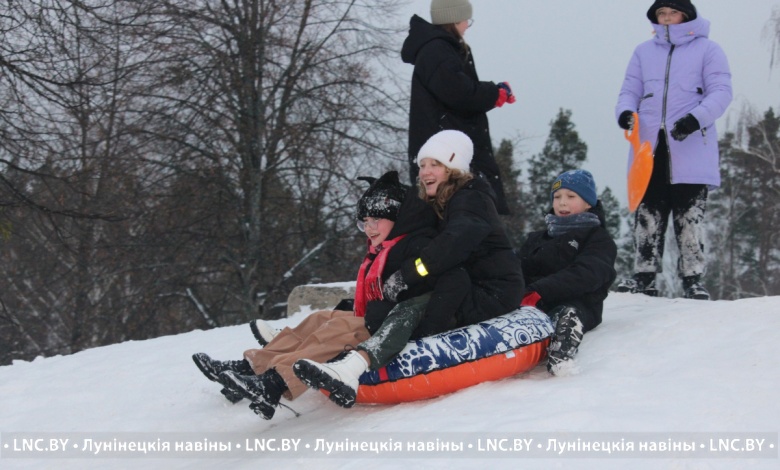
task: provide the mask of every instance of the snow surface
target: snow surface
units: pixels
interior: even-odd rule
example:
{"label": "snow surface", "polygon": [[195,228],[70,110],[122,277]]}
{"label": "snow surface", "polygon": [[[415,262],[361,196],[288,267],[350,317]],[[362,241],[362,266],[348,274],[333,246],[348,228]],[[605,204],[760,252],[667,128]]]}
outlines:
{"label": "snow surface", "polygon": [[[477,386],[429,401],[385,406],[357,406],[350,410],[339,409],[320,394],[309,392],[290,404],[301,416],[280,408],[272,421],[264,421],[248,410],[246,401],[232,405],[219,394],[219,386],[205,379],[191,361],[191,354],[202,351],[220,359],[239,359],[244,348],[256,347],[249,328],[244,325],[95,348],[69,356],[45,357],[0,368],[0,469],[182,468],[280,469],[287,468],[398,468],[405,465],[427,468],[490,468],[510,464],[513,468],[644,469],[687,469],[780,468],[777,451],[780,410],[775,399],[780,379],[780,297],[708,302],[613,293],[606,301],[603,325],[585,336],[572,376],[550,377],[541,364],[529,373]],[[533,439],[534,448],[552,438],[561,442],[654,440],[664,442],[706,438],[741,439],[727,442],[743,446],[747,437],[765,438],[762,453],[746,458],[737,452],[707,452],[706,457],[672,458],[660,451],[639,459],[601,452],[532,454],[524,452],[425,453],[357,453],[346,457],[312,451],[318,437],[334,443],[372,441],[381,443],[462,442],[485,446],[488,438]],[[194,452],[192,459],[134,452],[135,458],[105,458],[116,453],[67,450],[80,458],[57,458],[57,451],[16,451],[25,436],[45,449],[51,438],[69,438],[81,448],[86,438],[102,442],[152,442],[249,443],[261,442],[278,449],[283,439],[302,439],[312,447],[305,452],[250,452],[233,448],[230,454]],[[277,327],[298,323],[308,312],[301,312],[287,319],[270,322]]]}

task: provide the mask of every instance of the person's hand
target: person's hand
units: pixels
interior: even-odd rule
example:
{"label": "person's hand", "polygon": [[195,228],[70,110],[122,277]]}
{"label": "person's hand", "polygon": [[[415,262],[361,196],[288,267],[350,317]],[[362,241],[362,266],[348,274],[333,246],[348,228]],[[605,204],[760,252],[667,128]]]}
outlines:
{"label": "person's hand", "polygon": [[364,325],[371,335],[375,334],[383,324],[389,313],[396,304],[397,303],[387,300],[373,300],[366,303]]}
{"label": "person's hand", "polygon": [[384,300],[388,300],[392,302],[398,302],[398,295],[402,292],[408,289],[408,285],[404,282],[402,274],[400,270],[393,273],[384,283],[382,289]]}
{"label": "person's hand", "polygon": [[538,303],[541,299],[540,295],[536,291],[526,293],[521,302],[521,306],[525,306],[536,307]]}
{"label": "person's hand", "polygon": [[676,122],[675,123],[671,131],[671,137],[678,141],[682,141],[695,131],[700,129],[700,125],[697,119],[689,113]]}
{"label": "person's hand", "polygon": [[499,91],[499,95],[495,104],[495,107],[500,107],[507,103],[512,104],[516,102],[516,98],[513,93],[510,86],[507,82],[502,82],[497,84]]}
{"label": "person's hand", "polygon": [[624,110],[620,115],[618,119],[618,123],[619,127],[625,130],[629,131],[633,129],[634,123],[633,112],[629,110]]}

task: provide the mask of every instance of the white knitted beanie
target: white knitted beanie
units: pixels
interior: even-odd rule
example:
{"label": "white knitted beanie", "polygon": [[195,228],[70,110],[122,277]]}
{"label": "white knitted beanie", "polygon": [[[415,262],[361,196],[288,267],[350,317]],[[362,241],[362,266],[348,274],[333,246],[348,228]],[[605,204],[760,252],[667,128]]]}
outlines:
{"label": "white knitted beanie", "polygon": [[471,140],[465,133],[455,130],[445,130],[431,136],[421,148],[417,156],[418,167],[422,159],[427,158],[431,158],[440,162],[448,168],[460,170],[464,172],[469,172],[470,165],[473,155],[473,144]]}

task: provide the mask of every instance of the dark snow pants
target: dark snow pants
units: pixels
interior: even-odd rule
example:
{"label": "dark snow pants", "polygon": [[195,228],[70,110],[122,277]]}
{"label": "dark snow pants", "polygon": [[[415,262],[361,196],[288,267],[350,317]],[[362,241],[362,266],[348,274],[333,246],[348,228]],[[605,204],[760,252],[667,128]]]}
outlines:
{"label": "dark snow pants", "polygon": [[680,254],[677,265],[678,275],[684,277],[703,274],[705,266],[704,249],[701,237],[701,223],[705,213],[708,190],[706,185],[698,184],[669,184],[669,157],[665,140],[660,140],[656,152],[653,173],[646,193],[635,214],[634,240],[635,244],[635,273],[653,273],[662,272],[662,261],[669,216],[672,215],[674,231]]}
{"label": "dark snow pants", "polygon": [[478,323],[512,311],[501,305],[497,298],[481,287],[472,283],[467,271],[462,268],[455,268],[441,274],[438,278],[433,292],[398,303],[390,312],[380,328],[371,337],[355,348],[365,351],[370,359],[372,369],[377,369],[385,365],[402,350],[410,339],[433,335],[459,327]]}
{"label": "dark snow pants", "polygon": [[398,303],[390,312],[378,330],[368,339],[357,345],[356,349],[365,351],[370,359],[370,367],[374,370],[378,369],[385,365],[403,349],[411,338],[414,331],[425,313],[426,307],[430,298],[430,292]]}

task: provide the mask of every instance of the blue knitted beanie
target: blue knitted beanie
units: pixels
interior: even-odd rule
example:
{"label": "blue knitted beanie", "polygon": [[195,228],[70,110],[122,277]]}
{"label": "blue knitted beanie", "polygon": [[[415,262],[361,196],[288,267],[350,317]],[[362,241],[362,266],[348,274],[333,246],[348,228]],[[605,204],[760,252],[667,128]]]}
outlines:
{"label": "blue knitted beanie", "polygon": [[598,200],[596,191],[596,187],[594,179],[591,173],[585,170],[570,170],[559,175],[552,184],[551,191],[551,202],[555,192],[564,188],[575,192],[585,201],[592,206],[596,206]]}

